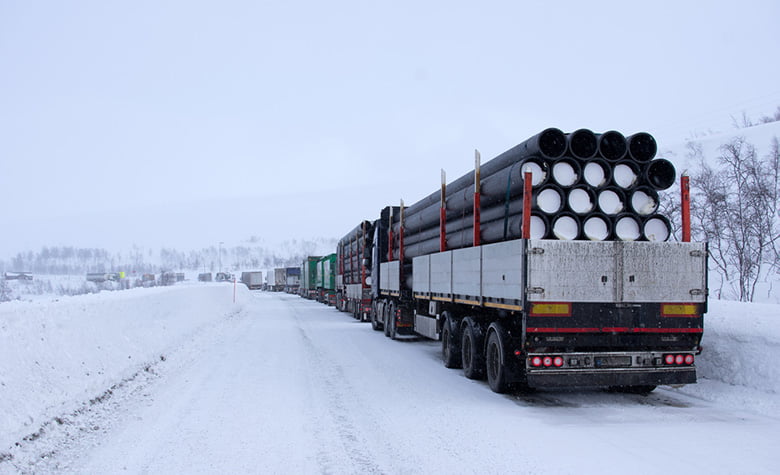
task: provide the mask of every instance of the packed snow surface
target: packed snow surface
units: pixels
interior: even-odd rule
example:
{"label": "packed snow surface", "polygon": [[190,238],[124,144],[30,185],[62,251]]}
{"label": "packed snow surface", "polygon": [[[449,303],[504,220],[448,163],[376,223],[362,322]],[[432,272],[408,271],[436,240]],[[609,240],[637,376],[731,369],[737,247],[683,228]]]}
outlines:
{"label": "packed snow surface", "polygon": [[46,301],[0,303],[0,473],[621,473],[776,473],[780,455],[776,446],[780,436],[780,366],[780,306],[713,301],[705,318],[704,351],[697,359],[699,383],[678,388],[661,387],[648,396],[589,390],[494,394],[484,381],[467,380],[460,371],[442,367],[439,342],[421,339],[393,341],[336,309],[292,295],[247,290],[233,285],[216,283],[112,292]]}

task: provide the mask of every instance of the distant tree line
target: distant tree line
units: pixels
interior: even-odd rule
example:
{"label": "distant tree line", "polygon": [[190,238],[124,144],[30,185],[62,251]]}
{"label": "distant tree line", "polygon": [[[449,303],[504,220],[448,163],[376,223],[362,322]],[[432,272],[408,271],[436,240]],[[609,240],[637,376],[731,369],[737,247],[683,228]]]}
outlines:
{"label": "distant tree line", "polygon": [[279,247],[274,249],[260,245],[252,241],[247,245],[224,247],[212,246],[198,250],[180,251],[174,248],[163,248],[158,251],[135,246],[128,252],[113,252],[97,248],[81,248],[70,246],[43,247],[38,251],[29,251],[20,253],[6,261],[0,260],[0,269],[4,272],[30,272],[34,274],[75,275],[93,272],[117,272],[122,271],[133,274],[156,273],[163,271],[184,271],[217,272],[221,263],[222,269],[231,271],[246,270],[256,270],[299,265],[307,255],[315,255],[317,249],[335,250],[336,239],[318,238],[309,240],[292,240],[283,242]]}

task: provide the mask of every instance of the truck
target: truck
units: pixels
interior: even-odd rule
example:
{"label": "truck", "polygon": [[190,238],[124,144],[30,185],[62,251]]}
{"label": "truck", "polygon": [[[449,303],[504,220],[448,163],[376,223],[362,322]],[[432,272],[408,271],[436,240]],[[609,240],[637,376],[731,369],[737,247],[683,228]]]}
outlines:
{"label": "truck", "polygon": [[262,271],[249,271],[245,272],[242,272],[241,278],[241,282],[243,283],[251,290],[261,289],[263,285],[263,276]]}
{"label": "truck", "polygon": [[284,291],[287,283],[287,272],[286,268],[274,268],[272,273],[269,273],[269,290],[275,292]]}
{"label": "truck", "polygon": [[371,251],[371,245],[373,237],[373,223],[367,220],[360,223],[337,243],[336,258],[336,307],[341,311],[351,313],[357,320],[366,321],[371,312],[372,304],[372,297],[370,283],[371,272],[367,258]]}
{"label": "truck", "polygon": [[283,290],[288,293],[292,293],[297,294],[300,286],[301,269],[298,267],[284,267],[285,275],[285,282]]}
{"label": "truck", "polygon": [[299,294],[303,297],[309,299],[317,299],[317,273],[318,263],[322,256],[309,256],[302,262],[301,269],[301,276]]}
{"label": "truck", "polygon": [[498,393],[518,388],[602,387],[645,394],[661,385],[694,383],[707,303],[707,244],[690,241],[690,214],[687,176],[681,179],[682,242],[670,241],[671,229],[668,219],[658,213],[658,193],[675,182],[675,171],[668,161],[654,158],[657,148],[653,137],[642,132],[626,137],[614,130],[599,135],[583,128],[567,135],[557,129],[547,129],[482,166],[477,154],[474,171],[447,185],[443,175],[441,190],[410,206],[387,206],[375,221],[363,221],[339,241],[337,252],[337,290],[339,309],[370,320],[373,328],[396,340],[411,335],[440,341],[443,366],[462,369],[467,379],[487,379],[490,388]]}
{"label": "truck", "polygon": [[318,261],[316,269],[316,278],[317,300],[322,303],[330,305],[335,305],[336,299],[336,253],[321,257]]}

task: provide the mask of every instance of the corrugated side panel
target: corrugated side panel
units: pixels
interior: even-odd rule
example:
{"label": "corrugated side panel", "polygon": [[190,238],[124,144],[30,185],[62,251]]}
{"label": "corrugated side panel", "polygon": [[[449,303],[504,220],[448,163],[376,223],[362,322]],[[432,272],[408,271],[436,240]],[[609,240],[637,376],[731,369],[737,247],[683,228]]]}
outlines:
{"label": "corrugated side panel", "polygon": [[625,242],[623,248],[622,271],[622,293],[624,302],[686,302],[699,303],[706,301],[706,244],[699,243],[665,242],[661,243],[643,242]]}
{"label": "corrugated side panel", "polygon": [[481,296],[481,246],[477,247],[467,248],[452,251],[452,290],[455,295],[464,296],[477,297]]}
{"label": "corrugated side panel", "polygon": [[543,240],[530,240],[529,244],[528,259],[528,300],[536,301],[616,302],[616,288],[615,257],[619,250],[620,242],[607,241],[603,242]]}
{"label": "corrugated side panel", "polygon": [[448,251],[430,255],[430,290],[432,293],[452,295],[452,251]]}
{"label": "corrugated side panel", "polygon": [[522,299],[523,293],[523,241],[519,240],[509,241],[481,246],[482,256],[482,296],[486,298],[507,299]]}
{"label": "corrugated side panel", "polygon": [[426,294],[430,292],[430,256],[426,255],[427,256],[418,256],[413,259],[413,292],[417,294]]}

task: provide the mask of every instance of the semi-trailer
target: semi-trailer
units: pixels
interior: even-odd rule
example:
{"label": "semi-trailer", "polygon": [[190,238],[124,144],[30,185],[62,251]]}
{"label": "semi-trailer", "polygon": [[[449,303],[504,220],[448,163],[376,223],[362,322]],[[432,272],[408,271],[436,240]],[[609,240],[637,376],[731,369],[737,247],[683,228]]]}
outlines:
{"label": "semi-trailer", "polygon": [[261,289],[263,286],[263,275],[261,271],[250,271],[246,272],[242,272],[241,278],[241,282],[243,283],[251,290]]}
{"label": "semi-trailer", "polygon": [[317,287],[317,271],[318,263],[322,256],[309,256],[302,262],[301,269],[301,276],[299,294],[305,298],[310,299],[316,299],[318,294]]}
{"label": "semi-trailer", "polygon": [[704,314],[707,309],[707,243],[690,242],[687,177],[682,178],[683,241],[673,243],[668,219],[658,213],[658,193],[676,181],[674,167],[666,160],[654,158],[657,148],[652,136],[643,132],[627,138],[616,130],[597,135],[584,128],[568,134],[549,128],[481,166],[477,157],[474,170],[430,195],[411,206],[385,207],[375,221],[363,221],[337,243],[337,307],[362,320],[371,319],[372,327],[395,339],[402,335],[417,335],[441,341],[442,360],[448,368],[462,368],[467,378],[486,378],[492,390],[502,393],[512,387],[562,387],[607,386],[635,392],[651,392],[658,384],[683,384],[696,382],[695,357],[700,351]]}
{"label": "semi-trailer", "polygon": [[336,301],[336,254],[334,253],[320,258],[317,263],[316,283],[317,291],[317,300],[328,305],[335,305]]}

